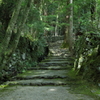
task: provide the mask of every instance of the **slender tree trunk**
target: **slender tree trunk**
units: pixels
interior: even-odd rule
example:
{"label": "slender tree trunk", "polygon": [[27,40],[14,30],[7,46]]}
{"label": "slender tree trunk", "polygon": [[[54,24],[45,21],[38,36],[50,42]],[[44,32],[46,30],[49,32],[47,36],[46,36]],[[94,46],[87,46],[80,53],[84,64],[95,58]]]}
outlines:
{"label": "slender tree trunk", "polygon": [[72,3],[73,5],[73,0],[70,0],[70,6],[71,4],[70,9],[70,13],[69,26],[69,30],[68,34],[69,40],[69,51],[70,49],[72,53],[73,51],[73,46],[74,42],[73,31],[73,7]]}
{"label": "slender tree trunk", "polygon": [[73,46],[74,42],[73,33],[73,7],[72,3],[73,5],[73,0],[71,0],[67,2],[67,5],[71,5],[68,7],[70,8],[66,10],[70,12],[67,12],[66,21],[67,19],[66,23],[67,21],[67,24],[70,24],[66,26],[65,39],[66,37],[66,44],[68,45],[69,49],[71,52],[72,55],[73,53]]}
{"label": "slender tree trunk", "polygon": [[19,0],[12,15],[12,17],[9,23],[8,27],[6,31],[6,34],[1,44],[0,45],[1,46],[0,53],[0,69],[1,71],[4,67],[6,63],[6,59],[9,58],[7,56],[8,52],[8,48],[12,34],[12,32],[14,28],[14,27],[17,22],[16,22],[21,8],[21,5],[24,0]]}
{"label": "slender tree trunk", "polygon": [[[66,12],[65,21],[67,24],[65,27],[64,42],[64,46],[66,47],[69,47],[69,18],[70,14],[69,10],[70,12],[69,8],[66,8]],[[69,0],[67,0],[66,4],[68,7],[69,3]]]}
{"label": "slender tree trunk", "polygon": [[[1,56],[6,54],[6,50],[8,47],[12,33],[12,29],[13,30],[17,19],[21,8],[21,5],[24,0],[19,0],[17,5],[16,6],[14,11],[12,15],[12,17],[9,23],[8,27],[6,31],[6,34],[4,38],[2,43],[1,43],[0,56],[1,58]],[[1,61],[2,57],[1,59],[0,57],[0,63]]]}
{"label": "slender tree trunk", "polygon": [[[28,0],[28,2],[24,11],[22,12],[21,12],[23,17],[22,17],[20,21],[19,19],[20,23],[19,26],[17,30],[17,33],[15,33],[16,35],[14,39],[13,40],[12,44],[11,45],[12,49],[10,48],[11,53],[13,53],[17,47],[20,37],[22,31],[27,19],[30,9],[32,0]],[[24,15],[24,13],[25,13],[25,14]]]}
{"label": "slender tree trunk", "polygon": [[59,15],[57,13],[56,20],[55,31],[55,36],[58,36],[58,19]]}
{"label": "slender tree trunk", "polygon": [[94,21],[96,16],[95,17],[96,11],[96,0],[91,0],[90,10],[91,12],[91,21]]}

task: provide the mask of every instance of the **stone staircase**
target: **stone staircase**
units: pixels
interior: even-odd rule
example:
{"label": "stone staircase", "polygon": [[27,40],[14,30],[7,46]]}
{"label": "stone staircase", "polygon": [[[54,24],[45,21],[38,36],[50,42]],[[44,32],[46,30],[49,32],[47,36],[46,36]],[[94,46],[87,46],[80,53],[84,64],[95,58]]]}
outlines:
{"label": "stone staircase", "polygon": [[71,68],[71,65],[73,68],[73,60],[71,56],[70,58],[69,52],[67,49],[63,49],[59,48],[59,47],[61,43],[59,42],[54,43],[50,44],[50,51],[52,54],[46,58],[46,59],[39,63],[37,67],[33,67],[28,69],[26,72],[22,73],[19,74],[10,81],[6,82],[3,86],[7,86],[3,89],[0,89],[0,100],[97,100],[95,99],[83,94],[79,94],[72,92],[71,87],[70,85],[73,84],[72,87],[73,85],[76,89],[76,86],[80,84],[78,83],[77,83],[76,79],[71,79],[68,75],[68,73]]}
{"label": "stone staircase", "polygon": [[37,67],[30,68],[27,72],[20,74],[16,76],[14,81],[11,81],[7,83],[10,85],[15,85],[30,86],[56,86],[63,85],[67,85],[67,81],[68,75],[67,76],[68,70],[69,68],[70,70],[70,65],[73,63],[69,62],[70,61],[67,59],[71,57],[65,57],[55,56],[51,56],[49,57],[43,61],[39,63]]}

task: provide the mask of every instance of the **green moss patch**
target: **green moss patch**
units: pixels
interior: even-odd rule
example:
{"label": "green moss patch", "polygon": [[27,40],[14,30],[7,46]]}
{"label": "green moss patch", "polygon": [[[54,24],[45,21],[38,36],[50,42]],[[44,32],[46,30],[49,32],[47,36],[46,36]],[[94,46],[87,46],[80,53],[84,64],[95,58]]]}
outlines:
{"label": "green moss patch", "polygon": [[61,48],[69,48],[69,44],[64,42],[63,42],[61,46]]}
{"label": "green moss patch", "polygon": [[[70,79],[70,80],[74,80],[72,81],[70,81],[69,86],[71,87],[69,91],[72,93],[82,94],[90,96],[94,98],[96,99],[94,100],[100,100],[100,97],[96,96],[100,93],[100,89],[99,89],[94,85],[92,84],[94,83],[90,83],[85,80],[82,79],[81,76],[77,76],[75,71],[71,70],[70,70],[68,74],[68,75]],[[94,91],[96,92],[93,92]]]}
{"label": "green moss patch", "polygon": [[34,75],[39,73],[35,70],[30,70],[28,71],[27,71],[17,75],[17,77],[23,77],[33,75]]}

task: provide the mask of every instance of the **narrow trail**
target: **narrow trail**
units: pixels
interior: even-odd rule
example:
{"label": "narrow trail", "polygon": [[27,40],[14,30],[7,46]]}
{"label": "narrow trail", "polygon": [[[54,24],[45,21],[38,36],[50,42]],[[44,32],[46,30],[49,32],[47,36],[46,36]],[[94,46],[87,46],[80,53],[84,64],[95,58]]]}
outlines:
{"label": "narrow trail", "polygon": [[69,91],[71,87],[69,86],[71,83],[74,84],[74,81],[69,79],[68,75],[67,74],[69,71],[71,66],[73,65],[72,60],[67,49],[62,49],[60,48],[61,42],[62,41],[58,41],[58,42],[50,44],[50,49],[51,55],[46,59],[38,64],[38,66],[34,68],[30,68],[29,70],[24,73],[20,74],[16,76],[15,80],[6,82],[5,84],[9,85],[3,89],[0,89],[0,100],[96,100],[86,95],[74,93],[72,93]]}

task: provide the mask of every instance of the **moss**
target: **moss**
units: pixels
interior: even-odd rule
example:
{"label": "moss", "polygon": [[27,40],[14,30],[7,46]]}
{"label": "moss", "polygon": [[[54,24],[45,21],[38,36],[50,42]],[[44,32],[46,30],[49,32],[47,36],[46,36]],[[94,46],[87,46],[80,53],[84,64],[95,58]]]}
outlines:
{"label": "moss", "polygon": [[37,72],[30,70],[28,71],[27,71],[17,75],[17,77],[24,77],[28,75],[33,75]]}
{"label": "moss", "polygon": [[[100,100],[100,97],[98,95],[97,97],[97,92],[93,92],[92,93],[93,86],[94,85],[92,85],[86,81],[84,80],[79,80],[75,82],[80,83],[77,85],[73,84],[75,85],[71,85],[71,92],[70,90],[71,93],[84,94],[88,96],[92,96],[90,97],[95,98],[95,100]],[[96,87],[95,89],[94,87],[95,91],[97,91]],[[100,89],[98,92],[99,93],[100,93]]]}
{"label": "moss", "polygon": [[[95,98],[95,100],[100,100],[100,99],[97,95],[100,93],[100,89],[98,89],[94,84],[87,82],[89,81],[83,80],[81,76],[77,76],[76,73],[76,71],[72,70],[70,70],[68,74],[69,78],[74,80],[69,82],[71,83],[69,84],[71,88],[69,91],[72,93],[83,94],[90,96],[93,98]],[[96,90],[94,91],[96,92],[92,92],[92,89]]]}
{"label": "moss", "polygon": [[[19,85],[10,86],[9,84],[4,84],[6,85],[0,85],[0,92],[1,96],[0,94],[1,97],[3,92],[6,93],[12,92],[17,88],[15,87]],[[4,93],[4,95],[5,95],[5,94]]]}
{"label": "moss", "polygon": [[45,69],[44,72],[41,72],[41,70],[39,71],[34,70],[30,70],[28,71],[27,71],[17,75],[17,77],[24,77],[28,76],[39,75],[39,74],[42,75],[40,74],[45,73]]}
{"label": "moss", "polygon": [[82,67],[80,71],[81,74],[82,72],[82,77],[88,80],[92,81],[96,82],[95,83],[99,81],[100,79],[99,80],[100,75],[98,74],[99,72],[98,65],[99,67],[100,63],[99,65],[100,61],[99,58],[100,60],[100,56],[95,57],[91,55],[92,56],[87,57],[87,61],[84,61]]}
{"label": "moss", "polygon": [[76,75],[77,72],[73,69],[72,69],[68,72],[68,76],[73,79],[77,79],[75,78],[79,79],[81,79],[79,78],[81,77]]}
{"label": "moss", "polygon": [[64,42],[63,42],[61,46],[61,48],[69,48],[69,44]]}
{"label": "moss", "polygon": [[7,85],[0,85],[0,89],[7,87],[9,85],[5,84]]}

